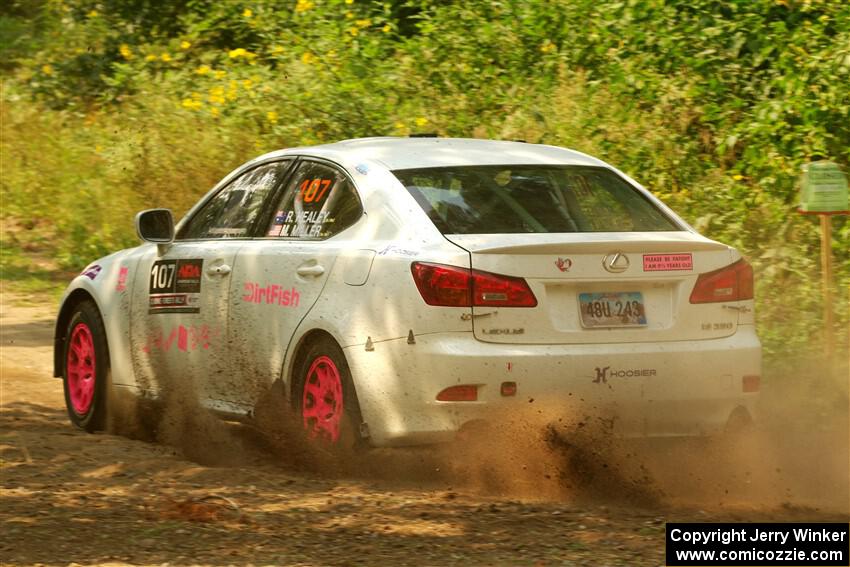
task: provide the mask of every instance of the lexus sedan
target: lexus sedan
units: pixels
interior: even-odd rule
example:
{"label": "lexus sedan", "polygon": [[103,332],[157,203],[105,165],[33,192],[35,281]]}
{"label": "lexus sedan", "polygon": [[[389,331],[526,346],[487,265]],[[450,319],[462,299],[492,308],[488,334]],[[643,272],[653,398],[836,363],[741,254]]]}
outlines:
{"label": "lexus sedan", "polygon": [[54,374],[62,379],[71,423],[90,431],[105,427],[111,395],[160,400],[177,384],[191,388],[199,405],[228,418],[250,419],[264,397],[277,396],[316,442],[338,445],[351,442],[375,446],[426,444],[451,440],[466,426],[519,412],[533,402],[556,414],[591,408],[610,418],[614,433],[626,436],[706,436],[751,419],[760,381],[761,349],[754,325],[752,268],[737,250],[702,236],[634,180],[601,160],[569,149],[516,142],[469,139],[379,137],[271,152],[249,161],[225,177],[175,225],[168,209],[143,210],[135,219],[142,245],[106,256],[88,266],[66,289],[56,323]]}

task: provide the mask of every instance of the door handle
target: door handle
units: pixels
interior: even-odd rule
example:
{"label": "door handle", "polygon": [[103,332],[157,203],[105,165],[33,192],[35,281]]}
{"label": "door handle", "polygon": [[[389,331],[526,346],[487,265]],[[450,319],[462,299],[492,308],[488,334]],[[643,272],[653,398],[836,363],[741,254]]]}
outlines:
{"label": "door handle", "polygon": [[207,269],[207,274],[211,276],[223,276],[231,273],[232,270],[231,267],[225,264],[214,266]]}
{"label": "door handle", "polygon": [[323,274],[325,270],[324,270],[323,266],[316,264],[310,265],[298,267],[296,271],[298,275],[305,276],[319,276]]}

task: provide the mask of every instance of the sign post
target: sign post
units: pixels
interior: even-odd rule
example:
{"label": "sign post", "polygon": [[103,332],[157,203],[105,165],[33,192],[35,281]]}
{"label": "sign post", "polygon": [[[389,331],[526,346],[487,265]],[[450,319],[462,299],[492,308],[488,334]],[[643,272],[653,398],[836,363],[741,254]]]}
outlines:
{"label": "sign post", "polygon": [[837,164],[826,160],[804,164],[801,182],[800,205],[799,212],[806,214],[816,214],[820,216],[821,239],[821,267],[824,308],[823,320],[824,330],[824,346],[826,355],[831,358],[835,351],[835,339],[833,331],[832,281],[831,228],[831,215],[850,214],[850,196],[848,192],[847,176]]}

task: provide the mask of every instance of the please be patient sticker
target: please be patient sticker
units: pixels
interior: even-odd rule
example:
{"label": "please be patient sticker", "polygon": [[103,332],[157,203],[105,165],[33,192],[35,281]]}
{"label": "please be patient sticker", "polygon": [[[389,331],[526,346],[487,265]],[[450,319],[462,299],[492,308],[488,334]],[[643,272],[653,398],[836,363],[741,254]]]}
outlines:
{"label": "please be patient sticker", "polygon": [[647,254],[643,255],[643,271],[664,271],[693,270],[692,253],[679,253],[677,254]]}

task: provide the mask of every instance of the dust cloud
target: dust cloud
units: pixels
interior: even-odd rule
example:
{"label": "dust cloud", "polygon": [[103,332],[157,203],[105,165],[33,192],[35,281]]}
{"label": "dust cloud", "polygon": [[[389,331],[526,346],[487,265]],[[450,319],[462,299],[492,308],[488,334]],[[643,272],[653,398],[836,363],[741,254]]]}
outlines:
{"label": "dust cloud", "polygon": [[113,431],[132,437],[153,439],[174,448],[193,461],[210,466],[270,465],[283,470],[325,477],[353,478],[396,487],[445,489],[506,498],[675,509],[814,511],[850,515],[850,431],[846,385],[811,366],[805,373],[782,374],[765,381],[756,425],[747,431],[704,439],[621,439],[610,434],[608,420],[577,408],[561,413],[580,417],[552,421],[540,407],[504,415],[493,414],[485,423],[470,424],[448,445],[423,448],[334,451],[307,440],[282,394],[264,396],[271,401],[259,406],[252,426],[223,422],[201,406],[193,383],[177,379],[166,384],[156,412],[123,399],[117,408],[123,420],[111,424]]}

